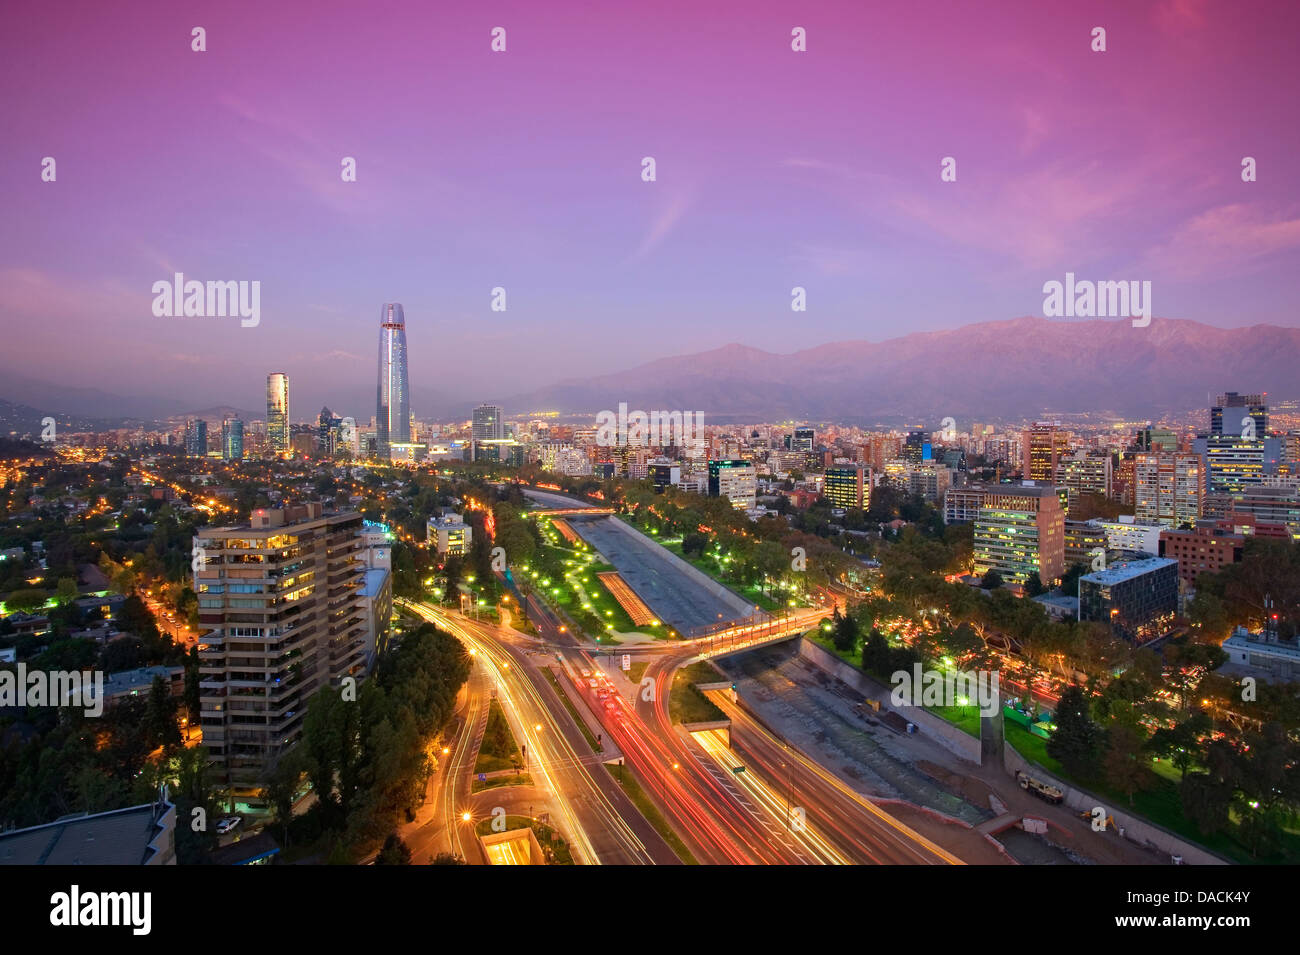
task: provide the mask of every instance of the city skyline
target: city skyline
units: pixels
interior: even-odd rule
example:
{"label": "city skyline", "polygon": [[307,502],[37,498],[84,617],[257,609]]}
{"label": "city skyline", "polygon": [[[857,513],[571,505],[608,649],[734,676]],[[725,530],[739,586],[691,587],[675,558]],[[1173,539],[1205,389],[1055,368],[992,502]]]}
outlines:
{"label": "city skyline", "polygon": [[[909,866],[883,898],[902,918],[957,898],[1056,942],[1066,924],[1050,893],[1009,894],[1024,866],[1048,866],[1075,936],[1130,927],[1244,928],[1284,911],[1272,872],[1300,862],[1300,131],[1300,0],[778,2],[662,0],[659,4],[298,0],[104,5],[10,0],[0,41],[6,134],[0,148],[0,765],[0,865],[26,867],[11,921],[172,936],[217,914],[232,937],[291,937],[312,867],[419,866],[454,887],[470,865],[666,866],[678,895],[701,866]],[[281,905],[217,909],[250,866],[278,866]],[[380,917],[395,928],[430,921],[419,904]],[[86,865],[136,867],[86,887]]]}

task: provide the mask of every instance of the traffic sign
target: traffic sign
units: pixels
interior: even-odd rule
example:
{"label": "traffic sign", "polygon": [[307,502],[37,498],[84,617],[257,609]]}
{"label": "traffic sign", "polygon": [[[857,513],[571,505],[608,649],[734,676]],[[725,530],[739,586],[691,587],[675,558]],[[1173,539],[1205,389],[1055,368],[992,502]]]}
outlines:
{"label": "traffic sign", "polygon": [[625,672],[630,670],[631,662],[630,654],[623,654],[621,664],[622,662],[622,668]]}
{"label": "traffic sign", "polygon": [[486,780],[486,773],[478,773],[478,781],[482,782]]}
{"label": "traffic sign", "polygon": [[745,772],[745,767],[742,765],[733,768],[733,773],[738,775]]}

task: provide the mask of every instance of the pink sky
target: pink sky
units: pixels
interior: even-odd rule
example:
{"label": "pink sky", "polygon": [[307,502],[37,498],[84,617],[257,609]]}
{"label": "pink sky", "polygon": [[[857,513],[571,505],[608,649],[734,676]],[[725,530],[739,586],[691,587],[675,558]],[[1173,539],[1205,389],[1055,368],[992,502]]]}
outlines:
{"label": "pink sky", "polygon": [[[1222,325],[1296,324],[1300,216],[1296,109],[1298,4],[1288,2],[965,3],[406,3],[11,3],[0,43],[5,137],[0,145],[0,316],[6,343],[0,371],[202,404],[260,405],[267,371],[287,370],[295,384],[295,417],[326,404],[362,418],[371,412],[379,305],[405,304],[417,414],[433,414],[431,391],[469,401],[735,341],[780,352],[834,340],[879,338],[1041,312],[1043,282],[1064,276],[1151,280],[1156,314]],[[179,270],[192,278],[262,282],[262,323],[243,329],[237,320],[154,318],[151,285]],[[792,285],[808,288],[809,312],[794,317],[788,306]],[[957,158],[958,182],[939,182],[941,157]],[[1241,157],[1258,159],[1258,182],[1241,182]],[[492,27],[507,28],[507,53],[490,52]],[[342,157],[357,158],[358,182],[340,181]],[[1092,27],[1106,27],[1108,52],[1090,51]],[[790,50],[792,27],[807,28],[808,52]],[[508,311],[489,311],[494,286],[507,288]],[[641,182],[640,159],[656,158],[658,181]],[[58,181],[41,182],[42,157],[56,157]],[[190,50],[192,27],[207,29],[207,52]]]}

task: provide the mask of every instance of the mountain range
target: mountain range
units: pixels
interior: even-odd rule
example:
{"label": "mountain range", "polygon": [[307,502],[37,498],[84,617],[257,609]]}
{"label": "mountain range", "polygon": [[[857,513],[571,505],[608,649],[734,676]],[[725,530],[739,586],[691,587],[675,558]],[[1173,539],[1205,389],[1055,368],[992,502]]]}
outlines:
{"label": "mountain range", "polygon": [[1300,329],[1263,325],[1225,329],[1188,320],[1155,319],[1146,327],[1133,327],[1129,320],[1066,321],[1025,317],[934,332],[918,332],[880,342],[843,341],[781,355],[734,343],[707,352],[662,359],[612,374],[566,380],[549,387],[501,398],[507,416],[542,409],[591,414],[627,402],[629,409],[693,410],[730,420],[822,420],[855,423],[901,422],[952,416],[959,419],[1021,419],[1045,412],[1110,414],[1146,418],[1208,406],[1211,397],[1225,391],[1270,392],[1276,399],[1300,396]]}
{"label": "mountain range", "polygon": [[[568,379],[528,392],[475,396],[475,401],[457,401],[420,387],[420,367],[412,363],[415,416],[437,420],[464,420],[482,399],[502,405],[508,418],[543,409],[569,415],[591,415],[627,403],[629,409],[699,411],[710,421],[800,420],[892,425],[954,417],[962,428],[968,420],[1022,420],[1044,414],[1105,414],[1145,420],[1207,407],[1221,391],[1267,392],[1276,400],[1300,397],[1300,328],[1260,325],[1227,329],[1182,319],[1153,319],[1148,327],[1134,328],[1129,320],[1068,321],[1025,317],[933,332],[917,332],[878,342],[844,340],[780,354],[739,344],[657,360],[617,372]],[[33,422],[47,413],[93,417],[104,427],[121,426],[119,419],[162,419],[212,414],[190,410],[174,399],[136,394],[123,396],[92,388],[60,386],[21,375],[0,375],[0,423]],[[370,412],[369,386],[343,378],[334,384],[335,398],[354,391],[361,411],[342,410],[365,422]],[[314,416],[294,407],[295,421]],[[331,401],[331,407],[350,409],[352,404]]]}

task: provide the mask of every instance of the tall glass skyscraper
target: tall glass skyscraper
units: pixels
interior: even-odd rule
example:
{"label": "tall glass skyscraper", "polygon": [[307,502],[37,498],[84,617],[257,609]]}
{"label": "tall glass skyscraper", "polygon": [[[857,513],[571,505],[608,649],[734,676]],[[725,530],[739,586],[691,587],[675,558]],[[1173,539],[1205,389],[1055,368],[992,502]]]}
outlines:
{"label": "tall glass skyscraper", "polygon": [[283,453],[288,451],[290,446],[289,411],[289,382],[288,375],[284,373],[270,373],[267,380],[267,436],[268,446],[272,453]]}
{"label": "tall glass skyscraper", "polygon": [[404,313],[401,303],[386,303],[381,310],[381,329],[379,348],[376,425],[376,451],[383,460],[389,458],[392,443],[411,443],[409,383]]}

